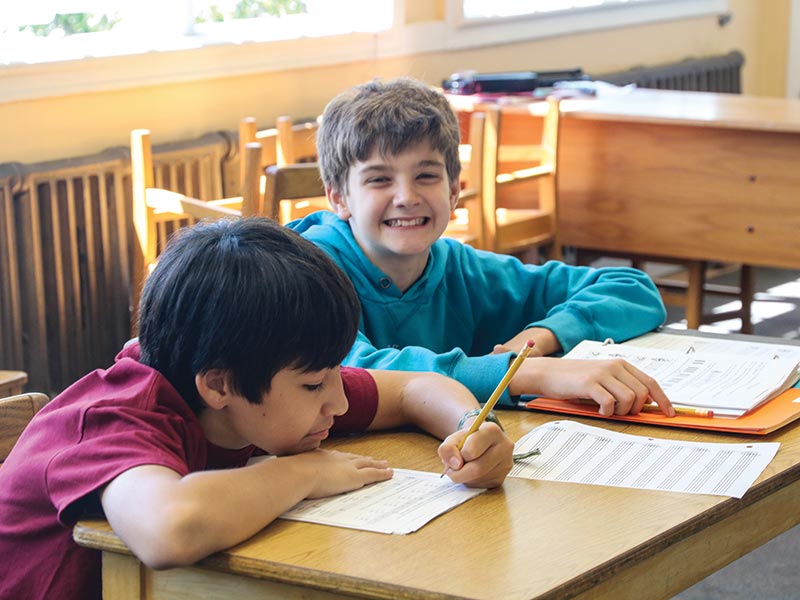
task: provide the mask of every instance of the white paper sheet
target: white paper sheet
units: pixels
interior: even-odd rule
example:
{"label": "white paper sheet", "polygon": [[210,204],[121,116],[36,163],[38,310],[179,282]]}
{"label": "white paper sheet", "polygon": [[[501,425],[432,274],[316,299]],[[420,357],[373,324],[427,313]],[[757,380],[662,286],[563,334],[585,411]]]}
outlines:
{"label": "white paper sheet", "polygon": [[740,444],[683,442],[618,433],[568,420],[549,422],[531,431],[515,444],[515,453],[539,448],[540,455],[516,463],[511,472],[511,477],[675,492],[729,496],[740,498],[774,457],[779,447],[779,443],[744,443]]}
{"label": "white paper sheet", "polygon": [[759,342],[737,338],[719,337],[709,337],[653,332],[626,341],[621,345],[630,346],[657,348],[685,353],[708,352],[719,354],[742,356],[752,359],[756,358],[770,360],[777,358],[789,358],[800,364],[800,346],[788,344]]}
{"label": "white paper sheet", "polygon": [[725,409],[733,416],[749,411],[791,386],[797,379],[796,371],[798,364],[795,358],[784,355],[779,356],[727,354],[706,351],[685,353],[661,348],[635,346],[627,344],[607,344],[584,340],[564,356],[570,359],[601,359],[622,358],[657,380],[666,394],[675,405],[706,408],[722,413]]}
{"label": "white paper sheet", "polygon": [[395,469],[393,478],[348,493],[322,499],[302,501],[279,518],[392,534],[406,534],[415,531],[433,519],[485,491],[454,483],[447,477],[442,477],[438,474],[413,470]]}

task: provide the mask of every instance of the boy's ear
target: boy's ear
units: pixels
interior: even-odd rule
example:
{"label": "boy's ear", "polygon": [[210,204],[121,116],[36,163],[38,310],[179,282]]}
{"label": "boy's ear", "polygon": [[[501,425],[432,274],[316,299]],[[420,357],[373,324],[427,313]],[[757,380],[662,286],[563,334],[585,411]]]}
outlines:
{"label": "boy's ear", "polygon": [[340,219],[347,221],[351,216],[346,200],[345,195],[331,187],[326,187],[326,195],[332,209]]}
{"label": "boy's ear", "polygon": [[228,383],[228,372],[223,369],[210,369],[204,373],[196,374],[195,379],[195,383],[199,394],[208,407],[212,409],[219,409],[223,408],[228,404],[232,397]]}
{"label": "boy's ear", "polygon": [[451,212],[455,209],[458,203],[459,198],[460,194],[460,181],[450,182],[450,194]]}

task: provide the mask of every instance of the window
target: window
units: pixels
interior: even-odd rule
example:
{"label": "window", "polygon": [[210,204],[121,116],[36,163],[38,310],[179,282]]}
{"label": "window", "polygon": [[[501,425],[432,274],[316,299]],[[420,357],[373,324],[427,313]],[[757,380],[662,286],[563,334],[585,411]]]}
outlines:
{"label": "window", "polygon": [[[727,11],[727,0],[541,0],[537,1],[521,0],[448,0],[450,20],[455,28],[506,26],[508,31],[526,29],[528,38],[621,26],[657,21],[720,13]],[[514,38],[520,37],[512,33]]]}
{"label": "window", "polygon": [[609,29],[654,22],[725,13],[729,9],[727,0],[447,0],[447,30],[439,33],[440,49],[454,50],[503,43],[510,43],[602,29]]}
{"label": "window", "polygon": [[256,42],[319,37],[357,32],[374,32],[388,29],[392,26],[393,6],[392,0],[336,0],[157,0],[27,0],[23,2],[4,2],[0,12],[0,64],[30,64],[87,58],[126,55],[155,51],[191,49],[214,44]]}
{"label": "window", "polygon": [[20,0],[0,0],[0,102],[264,72],[462,49],[677,18],[726,12],[728,0],[445,0],[446,19],[405,23],[406,5],[425,8],[430,14],[429,0]]}
{"label": "window", "polygon": [[613,7],[614,5],[653,2],[662,0],[544,0],[537,2],[531,2],[527,0],[463,0],[463,15],[466,20],[475,20],[493,18],[502,18],[551,13],[562,11],[572,11],[589,8],[604,7]]}

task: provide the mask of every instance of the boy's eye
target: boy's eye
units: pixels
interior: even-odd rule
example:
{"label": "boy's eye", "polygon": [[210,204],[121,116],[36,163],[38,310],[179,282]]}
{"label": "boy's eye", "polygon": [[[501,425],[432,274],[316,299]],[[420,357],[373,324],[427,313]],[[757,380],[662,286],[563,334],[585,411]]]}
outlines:
{"label": "boy's eye", "polygon": [[303,387],[308,391],[312,392],[321,390],[323,388],[324,382],[318,382],[320,383],[303,384]]}
{"label": "boy's eye", "polygon": [[426,172],[418,175],[418,179],[420,179],[430,181],[437,181],[440,179],[440,175],[438,173]]}
{"label": "boy's eye", "polygon": [[367,179],[366,183],[369,184],[377,185],[384,184],[390,181],[389,177],[384,176],[380,176],[378,177],[372,177],[368,179]]}

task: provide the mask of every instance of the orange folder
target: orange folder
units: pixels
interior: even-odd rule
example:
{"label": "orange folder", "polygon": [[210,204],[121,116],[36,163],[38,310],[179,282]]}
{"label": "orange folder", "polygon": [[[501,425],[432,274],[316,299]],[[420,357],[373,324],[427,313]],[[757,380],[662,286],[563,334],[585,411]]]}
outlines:
{"label": "orange folder", "polygon": [[641,413],[637,415],[603,416],[599,415],[597,406],[584,405],[564,400],[540,398],[527,402],[525,406],[530,409],[541,410],[578,416],[608,419],[664,426],[709,430],[752,435],[761,435],[769,433],[800,418],[800,388],[791,388],[750,412],[738,418],[720,417],[712,417],[676,416],[671,418],[657,413]]}

